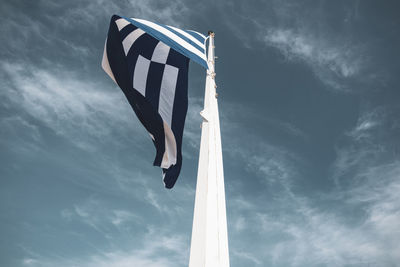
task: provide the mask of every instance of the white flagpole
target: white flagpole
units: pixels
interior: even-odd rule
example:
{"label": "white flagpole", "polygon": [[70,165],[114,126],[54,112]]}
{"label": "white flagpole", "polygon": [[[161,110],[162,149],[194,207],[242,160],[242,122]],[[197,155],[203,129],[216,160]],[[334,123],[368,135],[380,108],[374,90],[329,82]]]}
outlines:
{"label": "white flagpole", "polygon": [[209,67],[207,73],[205,90],[204,109],[200,113],[203,118],[199,161],[196,192],[193,223],[190,256],[189,267],[229,267],[229,256],[227,226],[223,166],[218,106],[216,90],[215,76],[214,33],[209,31],[208,61]]}

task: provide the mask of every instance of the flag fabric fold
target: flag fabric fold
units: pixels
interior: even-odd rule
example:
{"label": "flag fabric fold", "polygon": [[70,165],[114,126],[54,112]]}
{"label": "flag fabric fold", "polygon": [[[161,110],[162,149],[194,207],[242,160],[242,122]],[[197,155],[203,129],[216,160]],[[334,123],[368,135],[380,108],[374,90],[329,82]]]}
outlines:
{"label": "flag fabric fold", "polygon": [[181,149],[184,125],[188,106],[188,76],[189,58],[207,68],[207,62],[205,52],[205,36],[197,32],[181,30],[177,28],[138,19],[132,19],[114,15],[111,19],[107,38],[103,55],[102,66],[104,70],[118,85],[122,90],[138,118],[149,133],[156,149],[156,155],[153,165],[162,167],[163,173],[163,180],[165,187],[169,188],[173,187],[179,175],[182,163]]}

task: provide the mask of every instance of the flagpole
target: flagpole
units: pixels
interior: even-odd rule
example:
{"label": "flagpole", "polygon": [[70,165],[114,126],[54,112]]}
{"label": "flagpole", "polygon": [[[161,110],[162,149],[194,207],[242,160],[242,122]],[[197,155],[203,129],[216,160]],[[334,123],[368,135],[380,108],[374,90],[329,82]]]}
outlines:
{"label": "flagpole", "polygon": [[208,58],[208,62],[209,68],[207,72],[204,103],[204,108],[200,113],[203,119],[202,126],[200,150],[195,202],[190,255],[189,267],[229,267],[229,256],[227,226],[224,181],[222,154],[219,117],[215,78],[215,67],[214,40],[215,34],[209,31]]}

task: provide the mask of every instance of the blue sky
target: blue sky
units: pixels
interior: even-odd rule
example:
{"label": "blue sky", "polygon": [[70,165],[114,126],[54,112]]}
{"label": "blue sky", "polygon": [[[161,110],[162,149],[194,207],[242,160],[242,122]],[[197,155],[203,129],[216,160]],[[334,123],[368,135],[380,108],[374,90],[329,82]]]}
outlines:
{"label": "blue sky", "polygon": [[191,63],[189,81],[189,108],[183,146],[183,170],[173,190],[164,189],[159,168],[151,166],[155,151],[148,135],[135,116],[122,93],[101,69],[101,60],[110,17],[114,14],[145,19],[205,33],[210,29],[216,32],[216,65],[224,161],[231,266],[400,266],[400,143],[399,64],[400,24],[397,1],[297,1],[293,0],[247,1],[144,1],[73,0],[69,1],[13,1],[0,2],[0,97],[0,266],[66,267],[187,266],[188,262],[200,135],[200,117],[203,101],[205,74],[201,66]]}

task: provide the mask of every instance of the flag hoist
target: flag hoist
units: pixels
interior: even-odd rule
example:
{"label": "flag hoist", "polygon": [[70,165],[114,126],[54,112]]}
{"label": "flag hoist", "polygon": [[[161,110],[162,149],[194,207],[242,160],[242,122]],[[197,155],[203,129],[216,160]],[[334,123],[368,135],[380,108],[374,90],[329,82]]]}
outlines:
{"label": "flag hoist", "polygon": [[220,128],[218,107],[215,78],[215,67],[214,40],[215,34],[209,31],[208,58],[208,66],[205,89],[204,108],[200,113],[203,119],[202,124],[201,140],[196,192],[193,223],[189,267],[229,267],[229,255],[226,213],[224,180]]}
{"label": "flag hoist", "polygon": [[[193,224],[189,267],[229,267],[229,259],[226,214],[223,167],[219,118],[215,78],[214,32],[210,32],[208,37],[198,32],[190,30],[182,30],[171,26],[155,23],[145,20],[112,15],[107,38],[103,55],[102,66],[104,70],[121,89],[138,118],[148,132],[156,149],[156,155],[153,164],[162,168],[163,181],[166,188],[172,188],[177,180],[182,166],[182,143],[184,124],[188,106],[188,75],[189,59],[195,62],[207,69],[204,105],[204,110],[200,113],[203,119]],[[208,51],[206,56],[206,39],[209,40]]]}

